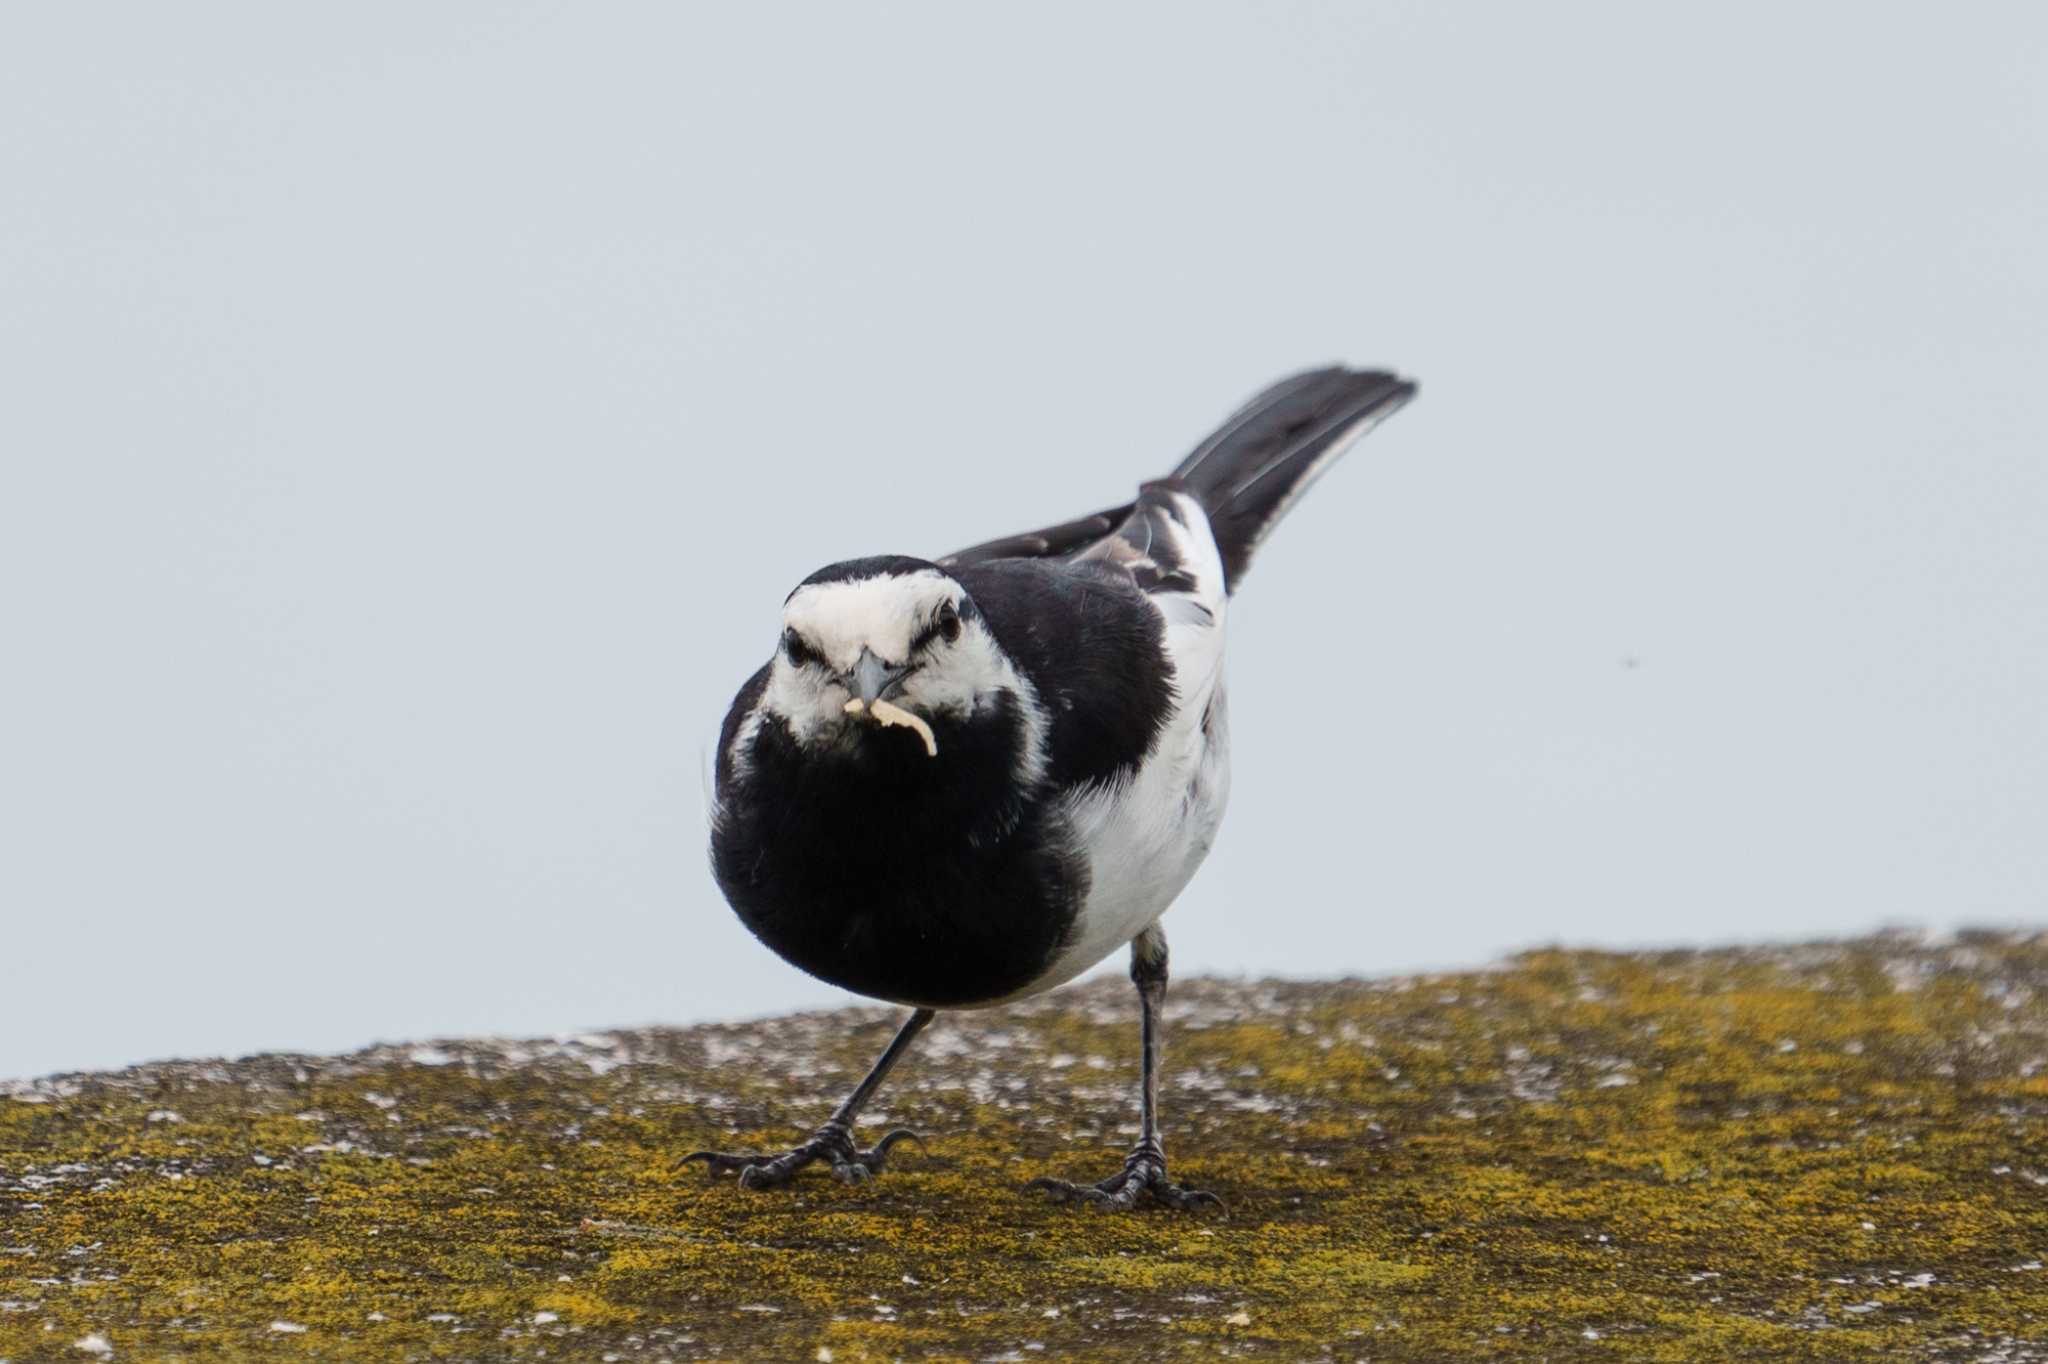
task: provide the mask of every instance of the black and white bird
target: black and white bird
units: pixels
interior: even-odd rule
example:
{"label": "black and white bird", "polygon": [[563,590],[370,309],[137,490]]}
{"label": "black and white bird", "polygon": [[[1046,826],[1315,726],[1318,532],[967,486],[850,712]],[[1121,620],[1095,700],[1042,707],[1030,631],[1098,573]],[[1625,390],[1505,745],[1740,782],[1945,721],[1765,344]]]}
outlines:
{"label": "black and white bird", "polygon": [[723,724],[716,760],[711,853],[716,880],[743,923],[784,960],[836,986],[915,1009],[871,1072],[810,1140],[782,1154],[692,1153],[750,1189],[778,1185],[816,1161],[853,1183],[880,1172],[901,1130],[862,1150],[852,1136],[857,1113],[938,1010],[982,1008],[1059,987],[1128,943],[1141,1009],[1142,1077],[1140,1138],[1121,1170],[1098,1183],[1032,1182],[1058,1199],[1126,1209],[1143,1200],[1190,1208],[1217,1200],[1169,1181],[1156,1109],[1168,945],[1158,922],[1207,855],[1223,815],[1230,780],[1223,661],[1229,602],[1265,536],[1320,473],[1417,390],[1392,373],[1327,368],[1290,377],[1255,396],[1163,479],[1142,485],[1134,501],[1069,523],[975,546],[934,560],[889,555],[833,564],[804,579],[784,601],[777,652],[742,686]]}

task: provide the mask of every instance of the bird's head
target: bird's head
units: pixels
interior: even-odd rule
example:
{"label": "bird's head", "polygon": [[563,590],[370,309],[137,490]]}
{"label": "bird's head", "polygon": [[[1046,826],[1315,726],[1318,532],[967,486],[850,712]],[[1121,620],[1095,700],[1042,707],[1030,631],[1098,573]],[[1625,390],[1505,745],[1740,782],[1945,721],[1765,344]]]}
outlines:
{"label": "bird's head", "polygon": [[[800,743],[885,742],[924,745],[930,757],[940,756],[940,733],[988,708],[1000,695],[1021,690],[1021,680],[964,586],[931,562],[890,555],[835,564],[812,574],[789,595],[783,607],[781,639],[770,670],[765,701]],[[875,734],[875,730],[902,729],[900,734]]]}

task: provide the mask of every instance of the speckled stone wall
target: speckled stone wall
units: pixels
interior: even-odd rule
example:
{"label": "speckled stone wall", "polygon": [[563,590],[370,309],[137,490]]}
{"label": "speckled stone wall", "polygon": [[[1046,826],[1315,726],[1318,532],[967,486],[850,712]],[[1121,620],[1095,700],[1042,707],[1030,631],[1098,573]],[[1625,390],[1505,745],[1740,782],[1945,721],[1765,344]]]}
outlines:
{"label": "speckled stone wall", "polygon": [[441,1042],[345,1055],[169,1064],[0,1087],[0,1360],[212,1358],[661,1360],[1088,1359],[2048,1360],[2048,942],[1977,934],[1937,946],[1901,939],[1694,954],[1535,953],[1491,971],[1337,984],[1177,982],[1170,1002],[1166,1123],[1175,1176],[1225,1196],[1228,1216],[1054,1208],[1018,1192],[1030,1176],[1097,1177],[1114,1170],[1134,1128],[1135,1008],[1127,986],[1109,979],[997,1012],[941,1016],[868,1117],[928,1132],[929,1152],[900,1146],[889,1174],[861,1188],[814,1173],[793,1188],[754,1195],[671,1164],[697,1145],[781,1145],[821,1118],[890,1035],[887,1011],[808,1014],[752,1025],[593,1035],[549,1042]]}

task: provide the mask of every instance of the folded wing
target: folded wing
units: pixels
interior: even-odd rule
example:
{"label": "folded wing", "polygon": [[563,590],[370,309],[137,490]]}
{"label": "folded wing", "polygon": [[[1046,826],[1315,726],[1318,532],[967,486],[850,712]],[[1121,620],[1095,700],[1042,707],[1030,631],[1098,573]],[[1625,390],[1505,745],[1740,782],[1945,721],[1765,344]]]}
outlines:
{"label": "folded wing", "polygon": [[[1319,475],[1366,433],[1415,395],[1417,385],[1389,372],[1330,367],[1291,376],[1256,395],[1191,452],[1161,485],[1183,487],[1205,511],[1221,557],[1227,588],[1234,591],[1263,539]],[[1145,522],[1158,513],[1143,499],[1045,529],[997,539],[956,552],[937,561],[944,568],[1010,558],[1073,558],[1096,551],[1098,557],[1124,558],[1107,540],[1135,546],[1149,538]]]}

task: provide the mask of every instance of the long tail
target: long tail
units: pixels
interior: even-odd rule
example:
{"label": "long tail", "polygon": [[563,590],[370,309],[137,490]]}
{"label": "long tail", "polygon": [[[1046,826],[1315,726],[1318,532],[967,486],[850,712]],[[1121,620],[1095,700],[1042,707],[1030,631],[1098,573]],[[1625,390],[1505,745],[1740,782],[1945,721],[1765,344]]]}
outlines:
{"label": "long tail", "polygon": [[1415,395],[1418,385],[1386,371],[1354,371],[1335,367],[1302,373],[1272,385],[1248,402],[1182,462],[1173,473],[1205,508],[1223,560],[1227,586],[1233,593],[1259,544],[1311,483],[1357,440]]}

